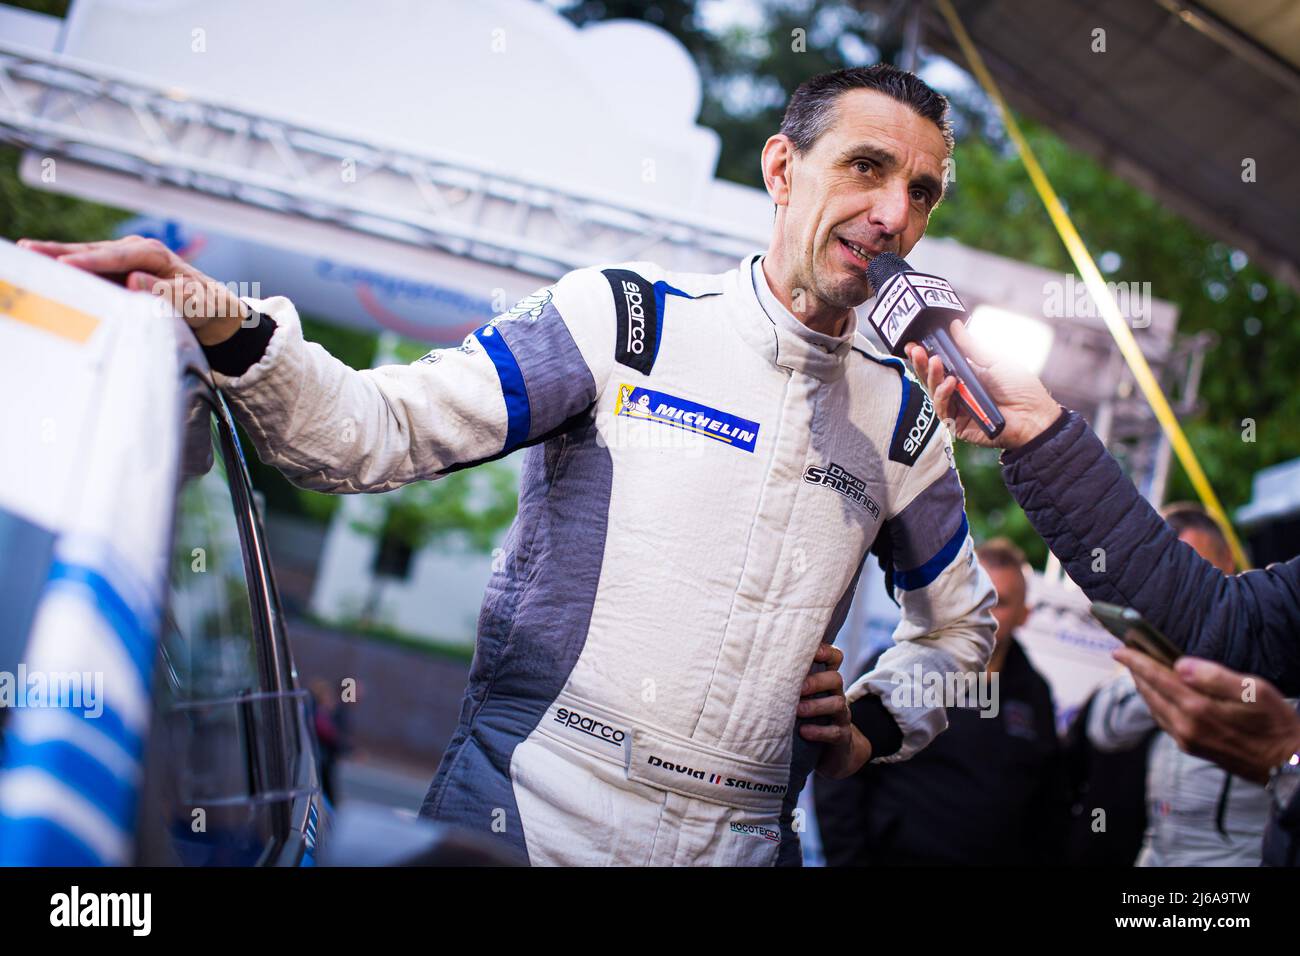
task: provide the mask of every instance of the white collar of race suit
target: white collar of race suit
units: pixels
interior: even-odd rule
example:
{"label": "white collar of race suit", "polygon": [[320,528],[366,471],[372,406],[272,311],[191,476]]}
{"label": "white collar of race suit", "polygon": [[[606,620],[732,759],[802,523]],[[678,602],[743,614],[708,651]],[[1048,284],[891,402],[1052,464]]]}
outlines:
{"label": "white collar of race suit", "polygon": [[778,366],[804,373],[824,381],[838,379],[843,373],[844,362],[852,347],[856,326],[854,322],[841,336],[829,336],[811,329],[795,317],[779,300],[772,291],[762,268],[762,254],[753,254],[742,261],[737,280],[743,302],[742,332],[751,343]]}

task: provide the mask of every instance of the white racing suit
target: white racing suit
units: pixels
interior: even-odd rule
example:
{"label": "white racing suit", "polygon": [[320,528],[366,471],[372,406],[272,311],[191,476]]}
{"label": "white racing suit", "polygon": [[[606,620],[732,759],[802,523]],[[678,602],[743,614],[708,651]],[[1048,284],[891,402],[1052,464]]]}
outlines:
{"label": "white racing suit", "polygon": [[[1171,736],[1161,731],[1150,745],[1146,778],[1147,825],[1136,867],[1259,866],[1272,800],[1263,786],[1223,770],[1211,762],[1183,752]],[[1159,727],[1134,682],[1130,671],[1125,670],[1097,689],[1085,728],[1090,742],[1100,751],[1108,753],[1132,749]]]}
{"label": "white racing suit", "polygon": [[873,544],[887,566],[903,612],[894,647],[848,693],[878,717],[865,731],[885,760],[907,759],[946,727],[943,706],[912,687],[922,672],[981,672],[992,647],[994,590],[975,560],[949,440],[925,394],[897,360],[881,358],[855,331],[835,339],[810,330],[780,306],[764,311],[754,283],[773,301],[754,256],[722,275],[670,274],[648,263],[576,270],[476,331],[460,347],[435,350],[413,364],[355,372],[304,339],[293,306],[284,298],[247,301],[277,324],[260,360],[237,378],[217,377],[262,457],[301,486],[332,492],[384,491],[528,447],[517,517],[486,591],[461,719],[422,808],[421,815],[495,834],[539,864],[766,864],[799,862],[797,795],[818,754],[796,731],[796,706],[818,644],[832,641],[846,615],[861,566]]}

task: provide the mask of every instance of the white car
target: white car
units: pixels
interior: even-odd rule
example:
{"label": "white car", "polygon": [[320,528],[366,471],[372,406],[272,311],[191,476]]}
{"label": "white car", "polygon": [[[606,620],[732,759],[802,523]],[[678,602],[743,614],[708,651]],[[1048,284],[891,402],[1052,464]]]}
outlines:
{"label": "white car", "polygon": [[236,432],[189,328],[158,301],[3,242],[0,252],[0,584],[0,865],[247,864],[311,865],[331,812],[321,793],[307,692],[298,687],[260,523]]}
{"label": "white car", "polygon": [[0,734],[0,865],[332,865],[507,864],[521,862],[486,838],[355,802],[336,815],[321,791],[310,698],[298,685],[254,495],[232,419],[189,327],[159,301],[0,240]]}

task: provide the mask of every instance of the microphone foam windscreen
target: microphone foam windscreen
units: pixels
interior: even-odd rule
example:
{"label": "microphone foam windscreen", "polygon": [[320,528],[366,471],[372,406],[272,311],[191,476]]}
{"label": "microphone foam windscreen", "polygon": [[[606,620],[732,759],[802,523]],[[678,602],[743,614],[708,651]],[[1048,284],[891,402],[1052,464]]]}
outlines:
{"label": "microphone foam windscreen", "polygon": [[874,291],[878,294],[884,283],[895,274],[905,271],[913,271],[906,261],[897,255],[889,252],[884,252],[874,256],[868,266],[867,273],[869,281]]}

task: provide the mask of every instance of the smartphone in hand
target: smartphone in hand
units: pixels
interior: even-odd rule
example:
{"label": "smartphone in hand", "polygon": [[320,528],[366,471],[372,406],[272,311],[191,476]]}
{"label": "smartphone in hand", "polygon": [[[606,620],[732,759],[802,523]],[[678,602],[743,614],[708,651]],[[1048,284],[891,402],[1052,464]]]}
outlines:
{"label": "smartphone in hand", "polygon": [[1092,602],[1091,609],[1093,616],[1110,632],[1126,645],[1148,656],[1170,668],[1182,654],[1177,646],[1133,609],[1103,602]]}

